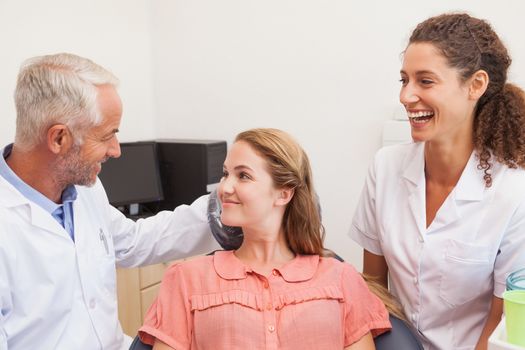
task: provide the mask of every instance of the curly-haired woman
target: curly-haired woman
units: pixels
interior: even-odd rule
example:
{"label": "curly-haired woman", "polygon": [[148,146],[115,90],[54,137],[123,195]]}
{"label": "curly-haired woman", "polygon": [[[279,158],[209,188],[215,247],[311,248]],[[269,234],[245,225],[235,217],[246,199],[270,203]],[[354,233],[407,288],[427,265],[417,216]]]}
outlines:
{"label": "curly-haired woman", "polygon": [[507,71],[511,61],[505,46],[487,22],[464,14],[444,14],[426,20],[418,25],[411,36],[403,57],[400,99],[408,114],[414,143],[384,148],[378,152],[372,165],[352,224],[351,235],[364,249],[364,273],[378,277],[385,286],[390,282],[390,289],[400,300],[408,317],[424,338],[424,347],[430,349],[485,349],[489,336],[502,316],[502,295],[507,274],[525,265],[525,109],[524,91],[507,82]]}

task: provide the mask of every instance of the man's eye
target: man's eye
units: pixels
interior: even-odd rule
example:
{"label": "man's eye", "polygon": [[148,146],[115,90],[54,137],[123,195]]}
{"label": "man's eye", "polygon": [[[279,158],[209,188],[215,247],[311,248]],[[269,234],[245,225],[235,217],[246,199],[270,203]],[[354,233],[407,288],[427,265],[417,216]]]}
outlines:
{"label": "man's eye", "polygon": [[421,82],[423,85],[429,85],[433,84],[433,81],[429,79],[422,79]]}
{"label": "man's eye", "polygon": [[407,84],[408,80],[406,78],[402,78],[398,80],[400,81],[403,86]]}

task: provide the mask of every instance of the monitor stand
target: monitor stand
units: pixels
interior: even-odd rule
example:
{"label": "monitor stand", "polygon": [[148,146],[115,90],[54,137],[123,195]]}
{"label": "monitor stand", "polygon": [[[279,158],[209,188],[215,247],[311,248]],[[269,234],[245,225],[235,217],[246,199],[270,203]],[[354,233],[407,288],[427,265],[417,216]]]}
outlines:
{"label": "monitor stand", "polygon": [[152,212],[148,210],[144,210],[145,208],[142,204],[138,203],[135,203],[127,205],[118,208],[124,213],[125,216],[135,221],[142,218],[146,218],[155,215],[156,212]]}
{"label": "monitor stand", "polygon": [[139,209],[140,209],[139,203],[134,203],[129,205],[129,212],[128,210],[129,216],[135,216],[139,215],[140,211]]}

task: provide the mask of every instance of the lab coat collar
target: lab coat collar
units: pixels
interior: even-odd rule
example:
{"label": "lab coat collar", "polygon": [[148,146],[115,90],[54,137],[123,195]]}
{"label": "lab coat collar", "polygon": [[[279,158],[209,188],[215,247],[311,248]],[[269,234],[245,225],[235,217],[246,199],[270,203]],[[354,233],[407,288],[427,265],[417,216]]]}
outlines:
{"label": "lab coat collar", "polygon": [[[27,214],[30,218],[31,224],[45,230],[62,235],[70,239],[68,234],[64,229],[51,215],[38,205],[30,201],[26,198],[13,186],[2,177],[0,175],[0,206],[5,208],[14,209],[14,208],[26,206],[29,213]],[[21,207],[20,210],[24,210]]]}
{"label": "lab coat collar", "polygon": [[403,161],[403,177],[409,194],[408,203],[421,235],[436,231],[456,221],[461,218],[461,210],[457,202],[464,201],[482,201],[485,190],[485,184],[483,178],[483,171],[477,170],[477,165],[478,159],[474,151],[471,155],[457,184],[439,209],[431,225],[427,229],[426,224],[426,206],[424,166],[424,142],[416,144],[413,148],[407,155]]}
{"label": "lab coat collar", "polygon": [[483,180],[484,171],[477,168],[479,158],[474,151],[473,151],[455,188],[455,197],[456,201],[462,200],[463,201],[482,201],[486,188],[484,178]]}
{"label": "lab coat collar", "polygon": [[403,173],[403,178],[407,180],[411,183],[411,189],[415,189],[413,187],[424,186],[425,182],[424,171],[424,142],[420,142],[415,144],[411,151],[407,153],[403,161],[402,169],[405,169]]}
{"label": "lab coat collar", "polygon": [[[474,150],[468,161],[458,182],[453,191],[454,199],[464,201],[482,201],[486,187],[483,177],[483,170],[477,169],[478,158]],[[417,187],[425,187],[424,164],[424,142],[419,142],[410,153],[409,151],[403,162],[403,170],[404,168],[403,177],[411,183],[409,187],[413,190]]]}
{"label": "lab coat collar", "polygon": [[424,239],[424,234],[426,231],[426,216],[425,187],[424,164],[424,142],[414,144],[407,153],[402,162],[402,169],[405,169],[402,176],[406,185],[408,197],[407,199],[410,210],[417,226],[421,237]]}
{"label": "lab coat collar", "polygon": [[30,202],[22,195],[20,193],[17,189],[1,176],[0,177],[0,206],[8,208],[11,208],[23,205]]}
{"label": "lab coat collar", "polygon": [[439,209],[433,221],[427,230],[427,233],[435,232],[461,219],[463,210],[468,202],[478,202],[482,200],[486,189],[482,170],[477,169],[478,158],[473,151],[455,187],[449,195],[452,198],[447,198]]}

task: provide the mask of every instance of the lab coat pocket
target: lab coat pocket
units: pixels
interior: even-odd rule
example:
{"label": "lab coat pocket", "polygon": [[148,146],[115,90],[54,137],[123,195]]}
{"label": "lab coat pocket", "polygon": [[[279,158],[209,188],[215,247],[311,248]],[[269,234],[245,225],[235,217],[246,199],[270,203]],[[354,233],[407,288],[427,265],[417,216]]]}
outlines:
{"label": "lab coat pocket", "polygon": [[114,295],[116,292],[116,269],[115,260],[113,256],[102,256],[98,261],[97,267],[98,269],[100,279],[105,290],[109,295]]}
{"label": "lab coat pocket", "polygon": [[486,286],[490,284],[490,278],[493,268],[490,257],[491,251],[488,246],[462,242],[455,240],[449,240],[445,249],[444,260],[441,268],[440,291],[440,295],[450,306],[459,306],[474,299],[486,290]]}
{"label": "lab coat pocket", "polygon": [[99,230],[99,239],[100,239],[98,252],[97,257],[97,267],[99,276],[101,283],[105,288],[106,292],[112,295],[116,293],[116,267],[114,253],[114,249],[111,238],[105,231]]}

